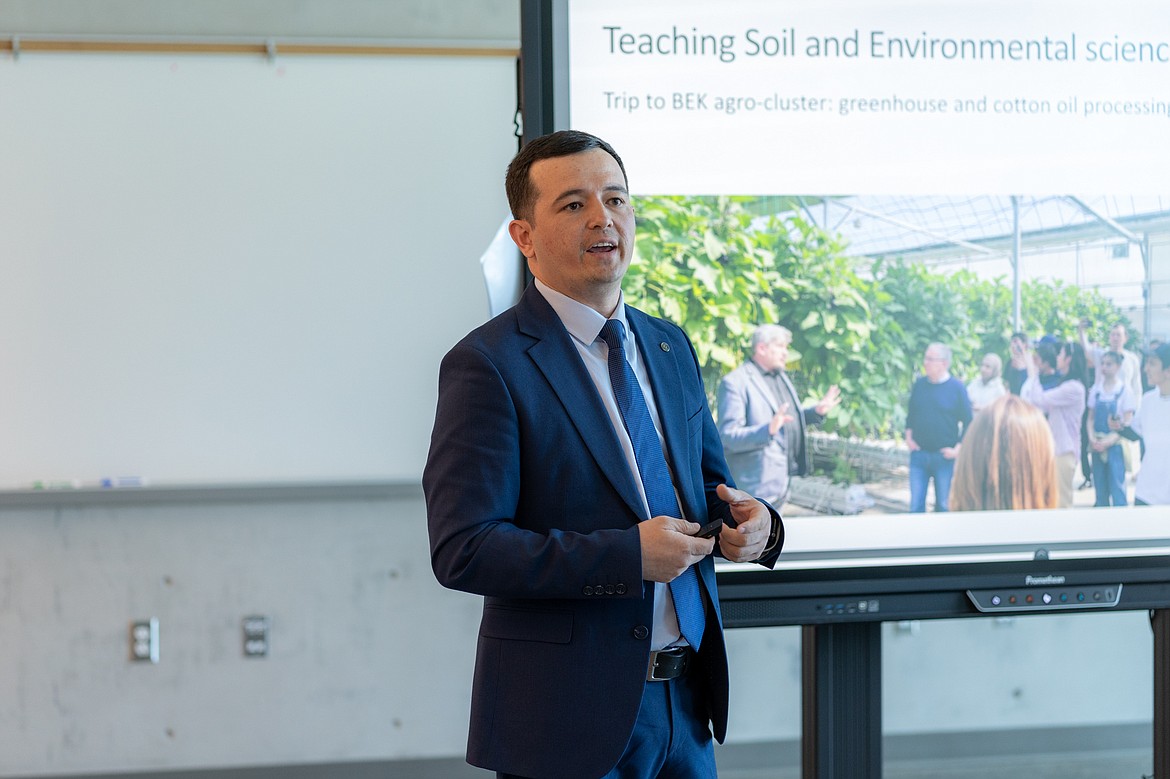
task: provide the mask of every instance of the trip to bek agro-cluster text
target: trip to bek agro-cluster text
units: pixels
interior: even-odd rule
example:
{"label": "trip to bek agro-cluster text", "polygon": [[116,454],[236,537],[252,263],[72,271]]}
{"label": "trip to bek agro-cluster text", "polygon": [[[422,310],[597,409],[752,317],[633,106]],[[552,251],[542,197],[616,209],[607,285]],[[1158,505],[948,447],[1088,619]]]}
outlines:
{"label": "trip to bek agro-cluster text", "polygon": [[1065,115],[1087,118],[1122,117],[1170,117],[1170,98],[1117,96],[1102,98],[1074,94],[1057,98],[1014,95],[981,95],[974,97],[910,96],[891,94],[881,96],[789,94],[778,93],[750,94],[717,93],[704,91],[682,91],[633,93],[615,90],[602,92],[603,107],[608,111],[632,114],[665,113],[737,115],[741,114],[862,116],[869,115],[1010,115],[1014,116]]}

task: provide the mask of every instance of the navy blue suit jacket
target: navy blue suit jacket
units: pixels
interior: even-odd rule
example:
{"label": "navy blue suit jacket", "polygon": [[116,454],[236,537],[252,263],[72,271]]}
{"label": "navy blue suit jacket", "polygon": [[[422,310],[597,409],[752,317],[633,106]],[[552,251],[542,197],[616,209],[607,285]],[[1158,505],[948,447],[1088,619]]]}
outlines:
{"label": "navy blue suit jacket", "polygon": [[[485,596],[473,683],[468,762],[485,768],[532,777],[600,777],[617,762],[633,729],[645,683],[652,625],[653,585],[642,581],[638,522],[646,517],[636,485],[601,400],[562,322],[540,293],[531,285],[516,306],[472,332],[446,355],[440,369],[437,414],[424,478],[433,571],[444,586]],[[718,483],[731,483],[692,347],[680,328],[627,307],[627,316],[643,355],[664,429],[667,456],[686,518],[699,523],[731,513],[714,492]],[[708,628],[701,648],[714,736],[721,741],[726,731],[728,677],[712,557],[697,565],[708,603]],[[780,545],[763,563],[774,564]]]}

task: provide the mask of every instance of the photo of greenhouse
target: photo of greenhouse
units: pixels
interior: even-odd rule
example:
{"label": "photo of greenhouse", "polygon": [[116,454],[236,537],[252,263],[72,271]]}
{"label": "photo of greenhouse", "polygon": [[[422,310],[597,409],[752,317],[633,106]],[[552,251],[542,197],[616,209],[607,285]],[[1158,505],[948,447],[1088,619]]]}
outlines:
{"label": "photo of greenhouse", "polygon": [[[779,325],[791,333],[785,368],[801,407],[808,408],[836,387],[840,404],[804,431],[811,466],[804,473],[794,468],[785,514],[894,514],[911,511],[910,445],[906,427],[913,386],[922,377],[928,350],[946,347],[946,373],[969,388],[974,414],[980,413],[975,393],[1019,394],[1030,362],[1040,366],[1036,382],[1048,390],[1043,354],[1073,343],[1084,358],[1081,443],[1076,449],[1070,505],[1093,506],[1100,497],[1092,485],[1094,451],[1087,403],[1112,353],[1134,384],[1135,404],[1149,387],[1144,371],[1146,353],[1170,337],[1170,196],[779,196],[638,197],[638,255],[623,284],[629,303],[682,325],[694,343],[714,412],[721,379],[752,357],[752,336],[759,324]],[[1136,444],[1123,444],[1125,505],[1130,505],[1140,457]],[[946,510],[946,495],[940,503],[936,481],[926,510]]]}

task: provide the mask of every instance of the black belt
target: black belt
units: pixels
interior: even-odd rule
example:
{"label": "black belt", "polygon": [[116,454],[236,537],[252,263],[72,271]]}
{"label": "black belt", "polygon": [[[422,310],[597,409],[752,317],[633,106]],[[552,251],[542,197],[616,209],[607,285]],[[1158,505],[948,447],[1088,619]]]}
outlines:
{"label": "black belt", "polygon": [[669,680],[682,677],[697,660],[696,654],[692,648],[687,646],[651,651],[647,675],[647,681],[658,681]]}

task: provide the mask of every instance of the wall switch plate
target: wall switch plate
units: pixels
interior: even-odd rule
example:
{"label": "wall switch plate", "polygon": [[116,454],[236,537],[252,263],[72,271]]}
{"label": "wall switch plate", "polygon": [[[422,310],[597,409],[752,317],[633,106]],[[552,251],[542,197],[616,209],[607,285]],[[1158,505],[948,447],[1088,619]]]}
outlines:
{"label": "wall switch plate", "polygon": [[159,622],[157,618],[151,618],[147,620],[131,622],[130,633],[130,658],[134,661],[147,661],[157,664],[159,660]]}
{"label": "wall switch plate", "polygon": [[270,618],[262,615],[245,616],[242,621],[243,643],[243,653],[245,657],[264,657],[268,654],[269,640]]}

